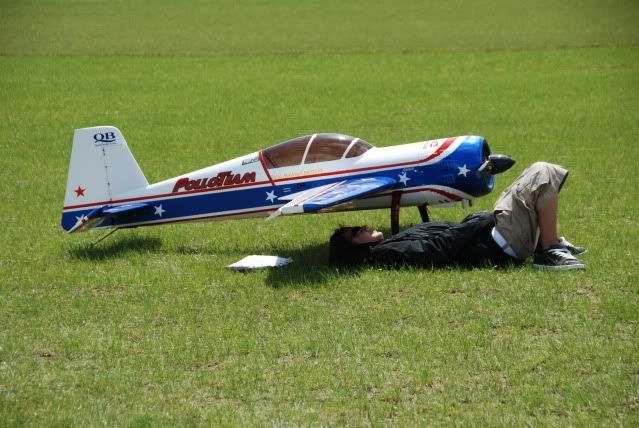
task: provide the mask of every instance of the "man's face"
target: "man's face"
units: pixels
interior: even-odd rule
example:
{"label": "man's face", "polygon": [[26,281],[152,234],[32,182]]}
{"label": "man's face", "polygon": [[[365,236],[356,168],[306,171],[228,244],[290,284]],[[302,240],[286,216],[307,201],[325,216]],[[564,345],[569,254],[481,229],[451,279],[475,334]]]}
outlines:
{"label": "man's face", "polygon": [[345,228],[343,232],[344,237],[349,241],[354,244],[368,244],[378,242],[384,239],[383,233],[376,230],[372,230],[365,226],[359,227],[353,227]]}

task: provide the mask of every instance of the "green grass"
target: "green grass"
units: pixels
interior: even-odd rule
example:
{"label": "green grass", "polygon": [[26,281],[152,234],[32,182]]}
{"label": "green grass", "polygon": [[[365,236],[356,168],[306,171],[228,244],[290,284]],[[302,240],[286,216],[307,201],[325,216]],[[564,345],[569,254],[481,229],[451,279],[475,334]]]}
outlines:
{"label": "green grass", "polygon": [[[0,426],[319,425],[633,426],[639,424],[639,275],[636,267],[639,147],[639,55],[636,24],[639,8],[632,2],[588,2],[515,6],[509,2],[399,3],[303,3],[216,4],[215,14],[207,3],[51,2],[0,3],[0,151],[1,238],[0,263]],[[589,247],[587,272],[554,274],[534,272],[529,266],[508,270],[423,270],[338,272],[326,266],[327,238],[337,225],[359,223],[388,227],[388,211],[377,211],[181,225],[120,231],[96,247],[89,246],[100,234],[63,235],[58,226],[74,127],[110,124],[120,127],[149,181],[157,181],[234,157],[288,138],[317,131],[345,132],[382,146],[471,132],[488,137],[494,152],[513,154],[519,164],[498,178],[496,192],[478,201],[474,209],[489,209],[501,190],[529,163],[540,159],[565,164],[572,172],[560,202],[560,229],[571,241]],[[248,254],[275,254],[294,257],[288,268],[239,274],[223,267]],[[435,219],[461,220],[467,210],[433,210]],[[402,210],[402,226],[420,221],[416,208]]]}
{"label": "green grass", "polygon": [[637,45],[639,41],[639,10],[635,0],[600,0],[519,2],[508,0],[437,0],[426,2],[415,0],[357,0],[346,2],[330,0],[300,2],[289,0],[236,2],[227,0],[214,2],[200,1],[177,2],[166,0],[109,1],[27,0],[15,2],[0,0],[0,52],[18,55],[30,54],[45,55],[71,54],[90,55],[128,54],[140,55],[257,54],[274,53],[288,55],[295,53],[376,52],[509,49]]}

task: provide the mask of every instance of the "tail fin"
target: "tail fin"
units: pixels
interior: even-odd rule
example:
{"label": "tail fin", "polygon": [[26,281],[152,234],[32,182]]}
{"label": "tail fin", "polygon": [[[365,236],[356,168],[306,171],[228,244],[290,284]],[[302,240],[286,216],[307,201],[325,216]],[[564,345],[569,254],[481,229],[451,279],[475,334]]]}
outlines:
{"label": "tail fin", "polygon": [[123,136],[118,128],[107,126],[75,129],[64,203],[65,209],[77,206],[103,202],[106,204],[120,195],[135,189],[147,187],[148,183],[139,166],[131,153]]}

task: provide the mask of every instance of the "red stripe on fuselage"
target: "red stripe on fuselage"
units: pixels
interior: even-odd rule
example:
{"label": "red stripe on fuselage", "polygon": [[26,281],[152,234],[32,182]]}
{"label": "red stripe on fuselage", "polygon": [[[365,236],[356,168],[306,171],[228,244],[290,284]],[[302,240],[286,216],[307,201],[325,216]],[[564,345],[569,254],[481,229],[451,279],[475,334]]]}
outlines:
{"label": "red stripe on fuselage", "polygon": [[442,145],[438,147],[434,153],[427,157],[424,161],[426,162],[435,158],[439,156],[454,142],[457,137],[453,137],[446,139]]}
{"label": "red stripe on fuselage", "polygon": [[219,188],[203,189],[181,192],[160,194],[129,198],[107,201],[97,202],[78,205],[64,206],[64,210],[70,209],[83,208],[94,206],[98,206],[106,204],[110,204],[128,202],[145,200],[162,198],[174,196],[192,195],[194,194],[225,190],[240,188],[265,184],[271,184],[267,181],[261,181],[259,182],[247,183],[227,186]]}

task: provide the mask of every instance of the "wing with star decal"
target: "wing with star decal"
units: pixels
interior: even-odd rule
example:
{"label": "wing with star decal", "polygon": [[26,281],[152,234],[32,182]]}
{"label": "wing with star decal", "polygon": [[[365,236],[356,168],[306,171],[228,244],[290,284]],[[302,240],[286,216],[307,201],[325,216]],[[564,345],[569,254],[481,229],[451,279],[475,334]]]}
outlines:
{"label": "wing with star decal", "polygon": [[[270,216],[269,219],[282,215],[286,215],[317,212],[322,209],[337,205],[381,191],[385,190],[399,183],[398,179],[387,177],[368,178],[348,179],[315,188],[299,193],[287,196],[286,199],[293,199],[285,205],[281,207]],[[284,196],[277,199],[284,200]]]}
{"label": "wing with star decal", "polygon": [[149,203],[133,203],[115,206],[106,205],[95,209],[85,215],[76,216],[78,222],[67,232],[69,233],[85,231],[100,226],[117,226],[119,220],[145,213],[152,209]]}

